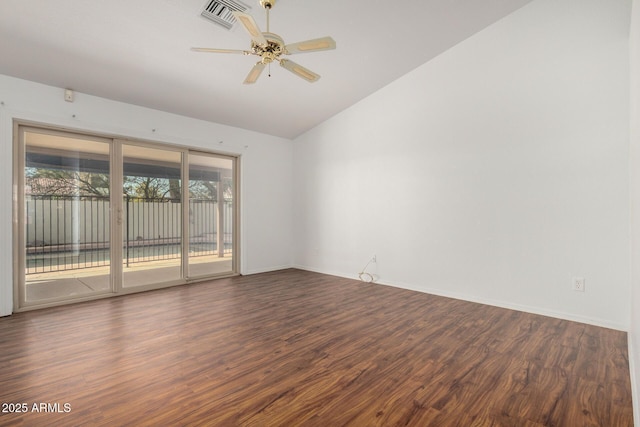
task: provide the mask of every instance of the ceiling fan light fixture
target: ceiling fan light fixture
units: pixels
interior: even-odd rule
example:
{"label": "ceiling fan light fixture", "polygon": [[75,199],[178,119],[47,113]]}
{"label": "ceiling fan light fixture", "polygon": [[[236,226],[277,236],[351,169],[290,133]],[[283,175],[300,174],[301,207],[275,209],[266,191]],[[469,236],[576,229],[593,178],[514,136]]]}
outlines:
{"label": "ceiling fan light fixture", "polygon": [[226,49],[202,48],[192,48],[192,50],[200,52],[225,53],[241,53],[258,56],[260,60],[249,73],[244,83],[251,84],[256,82],[265,66],[275,61],[279,61],[281,66],[301,78],[309,82],[314,82],[320,79],[320,75],[291,61],[281,58],[282,55],[311,52],[332,49],[336,49],[336,42],[329,36],[285,45],[284,40],[278,35],[270,32],[269,23],[269,12],[277,0],[259,0],[260,5],[266,10],[267,24],[267,32],[262,32],[252,16],[246,13],[238,11],[232,11],[233,16],[241,23],[252,39],[251,50],[247,51]]}

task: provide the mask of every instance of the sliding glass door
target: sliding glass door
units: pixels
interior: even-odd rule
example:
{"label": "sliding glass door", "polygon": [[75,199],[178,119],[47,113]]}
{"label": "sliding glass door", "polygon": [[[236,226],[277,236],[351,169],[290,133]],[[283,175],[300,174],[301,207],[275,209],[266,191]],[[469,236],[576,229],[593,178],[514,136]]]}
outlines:
{"label": "sliding glass door", "polygon": [[235,193],[233,160],[225,157],[199,153],[189,153],[189,242],[188,261],[189,277],[194,278],[216,274],[231,273],[234,268],[233,258],[234,214],[234,193]]}
{"label": "sliding glass door", "polygon": [[123,288],[130,288],[180,280],[182,276],[182,162],[183,152],[128,144],[122,144],[123,174],[122,239]]}
{"label": "sliding glass door", "polygon": [[24,126],[19,126],[16,153],[16,183],[17,193],[14,243],[19,254],[16,281],[17,307],[21,308],[46,305],[187,283],[191,281],[234,274],[238,271],[236,255],[237,245],[237,158],[159,144],[141,143]]}
{"label": "sliding glass door", "polygon": [[23,280],[19,294],[24,305],[44,301],[56,301],[111,292],[110,276],[111,272],[111,205],[110,164],[111,142],[105,139],[74,136],[57,132],[26,129],[20,135],[22,151],[21,202],[19,213],[23,227],[19,234]]}

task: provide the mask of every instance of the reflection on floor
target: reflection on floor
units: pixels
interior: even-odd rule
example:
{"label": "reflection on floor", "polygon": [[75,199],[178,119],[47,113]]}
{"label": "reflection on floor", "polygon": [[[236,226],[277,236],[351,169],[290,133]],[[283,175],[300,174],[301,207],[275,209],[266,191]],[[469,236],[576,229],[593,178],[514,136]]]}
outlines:
{"label": "reflection on floor", "polygon": [[[66,297],[71,297],[109,291],[110,287],[109,272],[109,266],[100,266],[91,268],[47,273],[31,274],[26,276],[26,301],[35,301]],[[179,260],[163,260],[139,263],[129,267],[123,266],[124,284],[126,288],[176,280],[180,279],[180,269]],[[227,254],[223,259],[216,256],[203,256],[190,259],[189,272],[189,277],[195,277],[228,273],[232,272],[232,254]]]}

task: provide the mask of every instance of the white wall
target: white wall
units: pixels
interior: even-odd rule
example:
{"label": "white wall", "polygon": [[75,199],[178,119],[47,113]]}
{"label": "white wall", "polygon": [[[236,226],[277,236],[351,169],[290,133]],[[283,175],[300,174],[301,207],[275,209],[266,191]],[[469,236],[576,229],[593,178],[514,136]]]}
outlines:
{"label": "white wall", "polygon": [[630,50],[631,64],[630,68],[631,84],[631,130],[630,159],[631,181],[631,235],[632,240],[631,263],[632,278],[631,313],[631,325],[629,335],[630,363],[634,400],[635,425],[640,426],[640,283],[640,76],[640,0],[633,0],[630,43]]}
{"label": "white wall", "polygon": [[12,119],[28,120],[81,130],[170,143],[241,155],[241,269],[244,274],[277,269],[291,266],[292,223],[291,180],[292,146],[289,140],[175,115],[78,93],[74,104],[63,101],[63,89],[38,84],[0,75],[0,161],[0,200],[6,201],[0,205],[0,235],[6,237],[0,240],[0,306],[0,315],[10,314],[12,310],[12,204],[8,201],[12,200]]}
{"label": "white wall", "polygon": [[[376,270],[382,283],[628,330],[629,326],[629,195],[628,160],[629,116],[628,93],[629,85],[628,40],[630,0],[536,0],[312,130],[294,140],[294,264],[301,268],[354,277],[373,254],[378,256]],[[586,293],[571,290],[572,275],[586,277]]]}

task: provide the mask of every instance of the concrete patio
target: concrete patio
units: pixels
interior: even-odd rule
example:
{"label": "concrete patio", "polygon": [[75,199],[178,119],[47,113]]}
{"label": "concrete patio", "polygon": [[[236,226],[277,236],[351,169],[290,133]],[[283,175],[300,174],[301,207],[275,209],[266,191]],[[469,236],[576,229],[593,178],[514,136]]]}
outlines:
{"label": "concrete patio", "polygon": [[[65,297],[73,297],[103,292],[107,292],[110,288],[109,266],[98,266],[72,270],[30,274],[26,276],[26,293],[27,301],[37,301]],[[132,264],[128,267],[123,266],[123,287],[130,288],[156,283],[161,283],[180,279],[180,259],[170,259],[168,260],[153,260]],[[189,277],[195,277],[220,274],[232,271],[232,254],[228,253],[223,258],[216,255],[190,257]]]}

